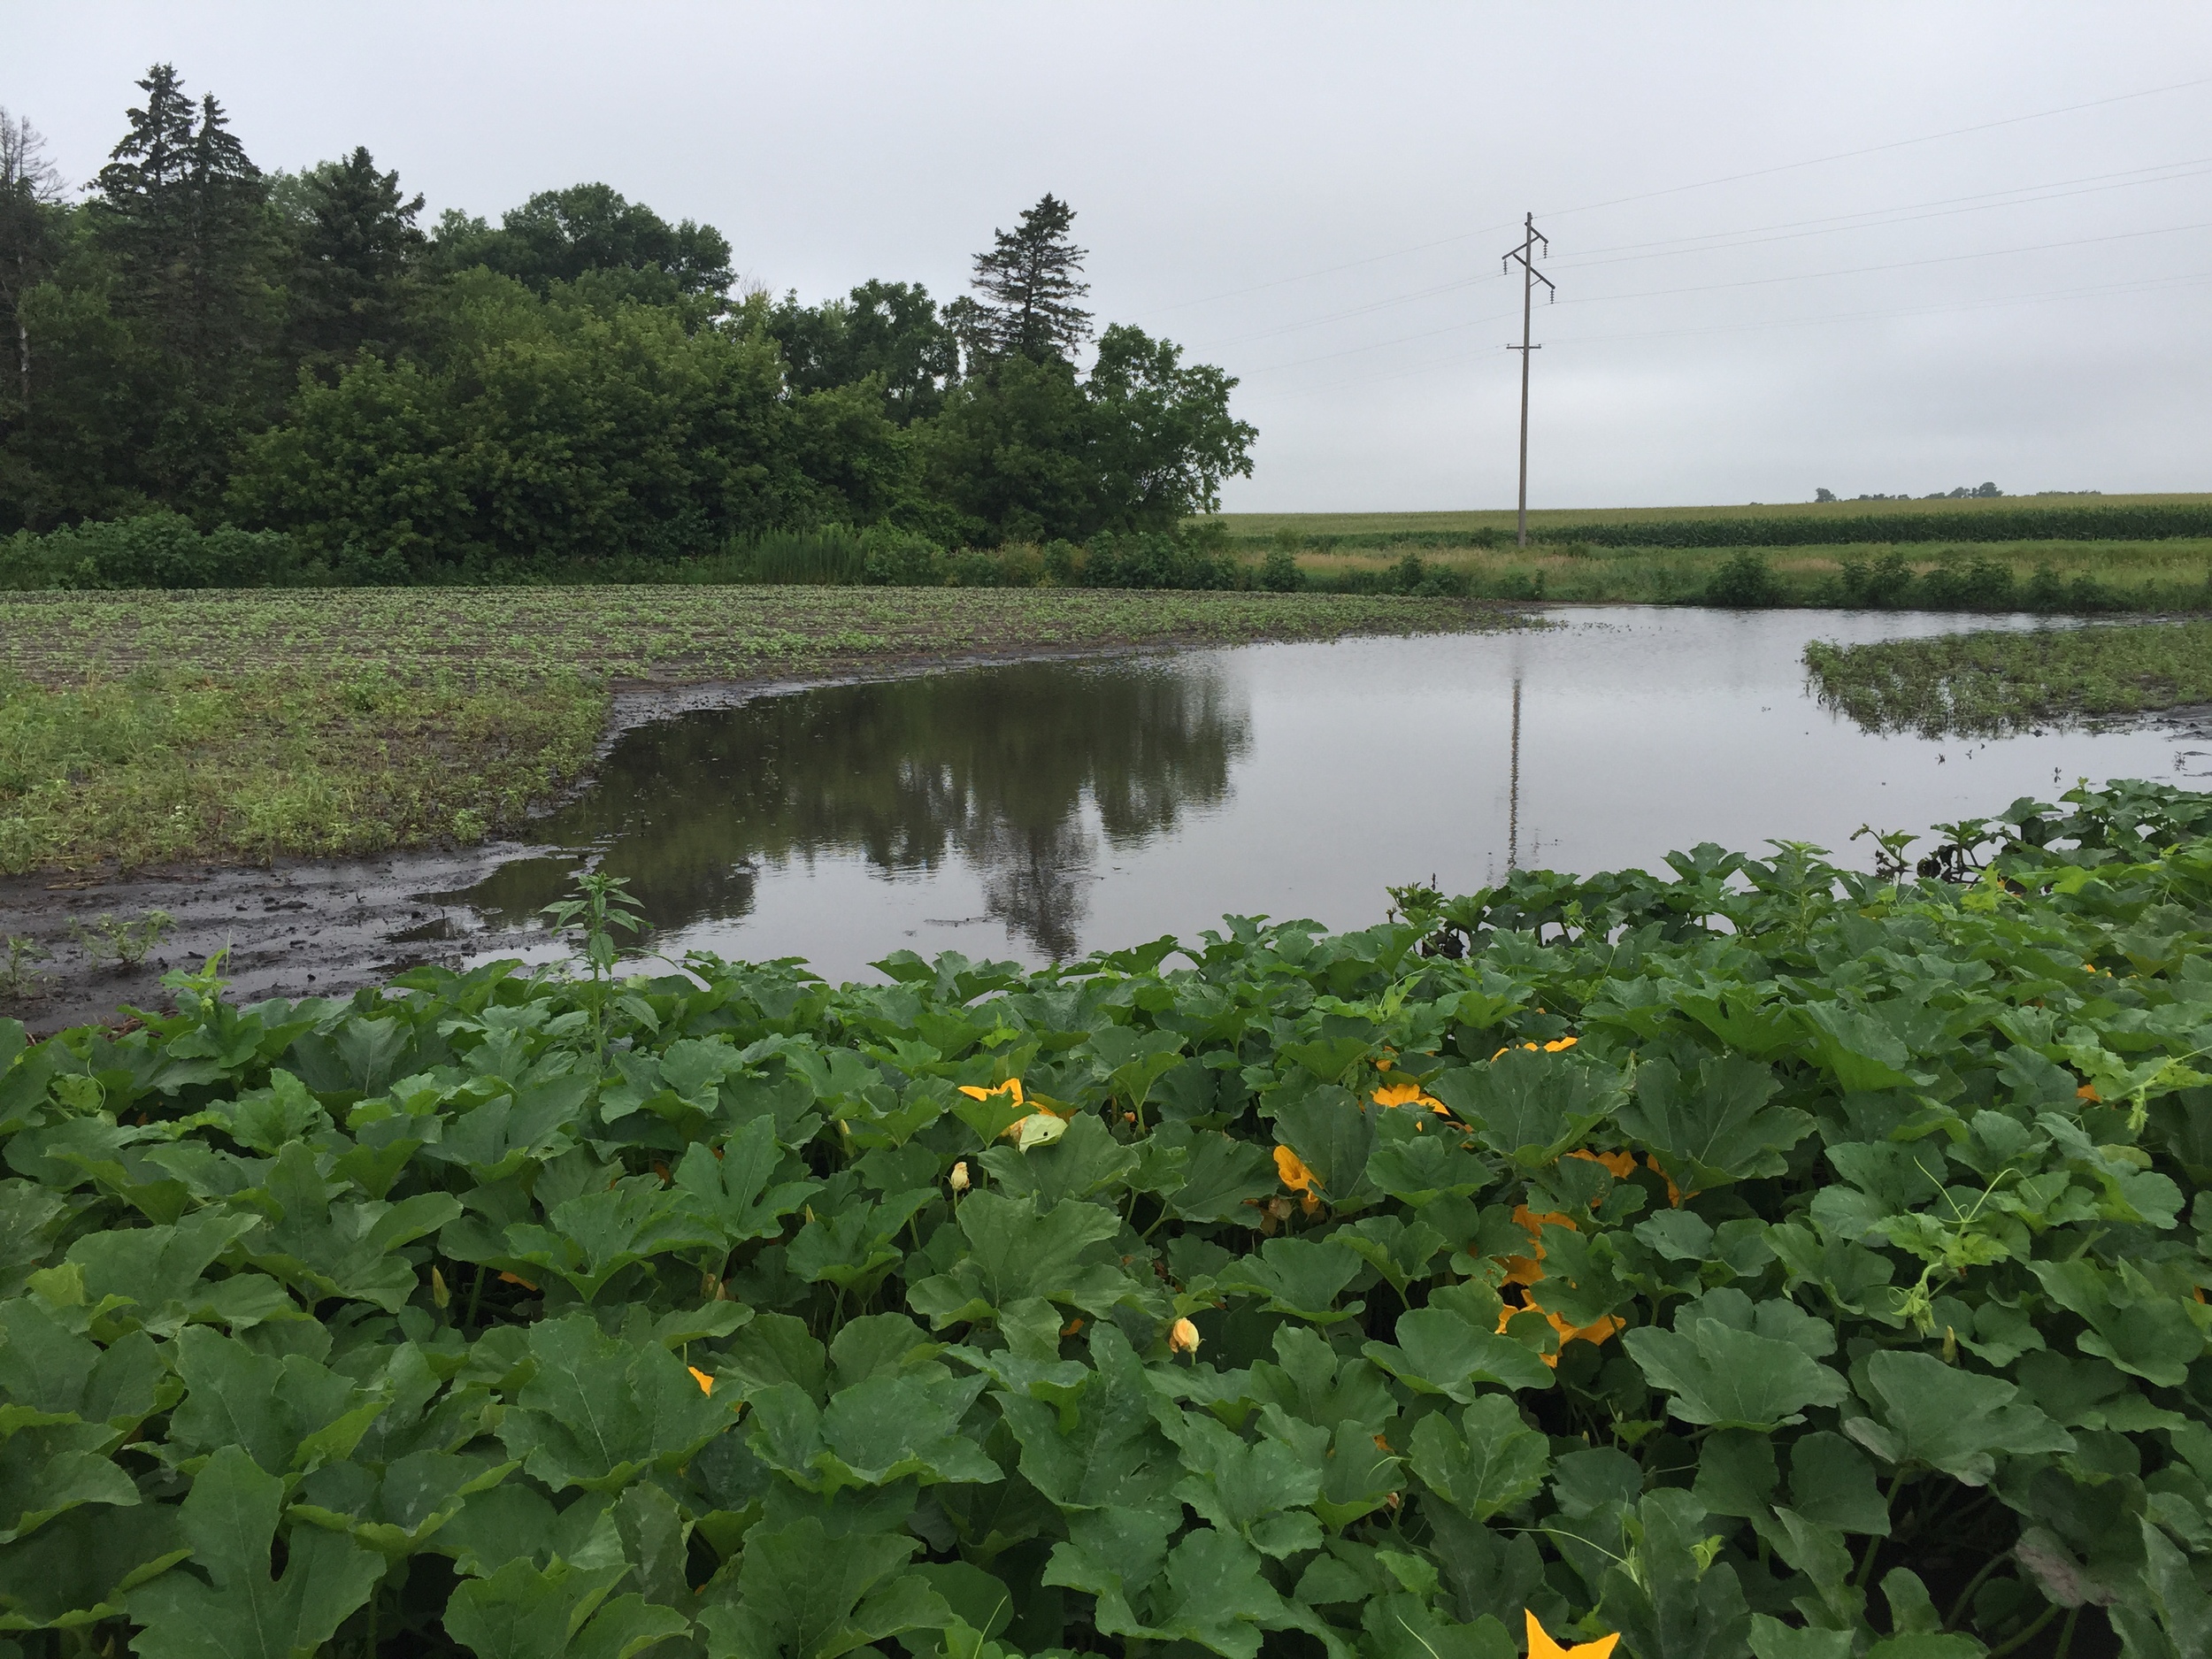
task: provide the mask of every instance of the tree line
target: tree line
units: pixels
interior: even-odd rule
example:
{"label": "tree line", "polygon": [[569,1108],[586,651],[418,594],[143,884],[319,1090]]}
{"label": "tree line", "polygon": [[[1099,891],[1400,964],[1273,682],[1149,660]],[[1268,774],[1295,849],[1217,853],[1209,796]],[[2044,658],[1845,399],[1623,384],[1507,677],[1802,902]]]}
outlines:
{"label": "tree line", "polygon": [[664,217],[601,182],[541,192],[493,223],[456,210],[424,225],[424,203],[364,149],[295,173],[257,168],[211,94],[192,99],[172,65],[153,65],[109,162],[73,202],[27,120],[0,111],[0,330],[10,344],[0,387],[0,534],[173,511],[199,526],[280,531],[337,574],[361,580],[604,558],[684,559],[767,530],[821,525],[886,526],[953,548],[1164,530],[1217,505],[1223,479],[1250,472],[1255,429],[1229,412],[1232,377],[1126,324],[1094,329],[1070,206],[1048,194],[975,257],[972,292],[941,304],[918,282],[872,280],[821,303],[741,287],[729,241],[714,227]]}

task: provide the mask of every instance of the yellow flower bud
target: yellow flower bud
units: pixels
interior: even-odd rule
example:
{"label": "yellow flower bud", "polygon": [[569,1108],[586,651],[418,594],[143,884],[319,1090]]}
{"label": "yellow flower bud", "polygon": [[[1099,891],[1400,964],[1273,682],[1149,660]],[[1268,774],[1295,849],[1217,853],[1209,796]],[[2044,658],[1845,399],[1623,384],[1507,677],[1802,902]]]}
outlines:
{"label": "yellow flower bud", "polygon": [[1194,1322],[1187,1317],[1176,1319],[1169,1336],[1169,1346],[1172,1353],[1194,1355],[1201,1344],[1200,1334]]}
{"label": "yellow flower bud", "polygon": [[450,1291],[439,1269],[434,1266],[431,1272],[431,1290],[434,1304],[442,1310],[449,1307],[451,1300]]}
{"label": "yellow flower bud", "polygon": [[972,1184],[968,1164],[963,1160],[956,1163],[950,1173],[949,1183],[950,1190],[956,1196],[969,1190]]}

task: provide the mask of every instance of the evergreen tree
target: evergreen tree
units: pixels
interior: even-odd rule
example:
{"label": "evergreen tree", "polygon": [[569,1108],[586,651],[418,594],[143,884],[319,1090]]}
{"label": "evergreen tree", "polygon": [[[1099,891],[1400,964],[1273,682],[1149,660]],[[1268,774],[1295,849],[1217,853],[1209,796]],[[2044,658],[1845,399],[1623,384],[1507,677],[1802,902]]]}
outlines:
{"label": "evergreen tree", "polygon": [[303,212],[292,282],[292,331],[295,342],[307,361],[326,363],[345,359],[365,346],[388,357],[403,335],[413,268],[427,241],[414,221],[425,204],[421,195],[403,199],[396,172],[379,173],[366,147],[358,147],[347,158],[312,169],[303,180]]}
{"label": "evergreen tree", "polygon": [[147,102],[129,112],[130,128],[98,176],[89,215],[96,245],[114,264],[113,308],[148,360],[135,373],[144,385],[131,399],[147,434],[133,442],[134,468],[146,494],[160,503],[208,515],[218,510],[236,441],[274,417],[293,379],[291,366],[273,349],[281,325],[280,296],[273,284],[278,245],[266,215],[265,182],[211,94],[194,106],[172,65],[157,64],[140,83]]}
{"label": "evergreen tree", "polygon": [[1079,278],[1086,250],[1074,246],[1068,234],[1075,211],[1048,193],[1023,214],[1014,232],[995,231],[994,249],[975,257],[972,285],[985,298],[948,307],[948,317],[962,334],[964,349],[971,358],[1018,355],[1040,361],[1066,359],[1090,336],[1092,316],[1074,303],[1088,293],[1089,285]]}
{"label": "evergreen tree", "polygon": [[172,65],[157,64],[138,84],[147,94],[146,105],[128,111],[132,127],[96,179],[101,234],[121,270],[125,306],[151,319],[163,348],[204,374],[241,346],[264,249],[261,175],[228,126],[213,96],[204,96],[196,113]]}

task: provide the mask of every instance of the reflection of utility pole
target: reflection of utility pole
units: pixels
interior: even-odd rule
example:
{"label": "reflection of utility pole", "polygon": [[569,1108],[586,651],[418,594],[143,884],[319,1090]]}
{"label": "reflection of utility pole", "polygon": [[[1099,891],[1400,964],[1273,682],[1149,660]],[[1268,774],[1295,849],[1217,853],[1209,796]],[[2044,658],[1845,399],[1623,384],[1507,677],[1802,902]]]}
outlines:
{"label": "reflection of utility pole", "polygon": [[1530,377],[1530,354],[1539,347],[1531,342],[1533,283],[1540,280],[1547,287],[1551,300],[1555,300],[1555,284],[1534,271],[1532,256],[1540,242],[1548,257],[1548,241],[1534,229],[1532,212],[1526,216],[1524,243],[1502,257],[1502,266],[1507,272],[1517,258],[1524,266],[1524,338],[1521,345],[1506,347],[1522,352],[1523,364],[1521,403],[1517,546],[1527,546],[1527,477]]}
{"label": "reflection of utility pole", "polygon": [[1517,868],[1517,816],[1522,690],[1522,682],[1517,674],[1513,681],[1510,748],[1509,814],[1509,873]]}

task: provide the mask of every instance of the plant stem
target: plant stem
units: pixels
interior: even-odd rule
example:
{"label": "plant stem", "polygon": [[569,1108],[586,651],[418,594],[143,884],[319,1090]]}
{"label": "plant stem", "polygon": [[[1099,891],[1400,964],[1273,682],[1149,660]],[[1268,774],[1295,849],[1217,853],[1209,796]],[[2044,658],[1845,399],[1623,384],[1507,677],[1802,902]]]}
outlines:
{"label": "plant stem", "polygon": [[2002,1644],[1990,1650],[1985,1659],[1999,1659],[2022,1647],[2041,1631],[2060,1610],[2057,1603],[2052,1603],[2029,1625]]}
{"label": "plant stem", "polygon": [[[1866,1551],[1854,1582],[1862,1590],[1870,1580],[1882,1540],[1879,1536],[1870,1537]],[[1884,1501],[1886,1512],[1892,1508],[1905,1477],[1905,1471],[1901,1467],[1890,1481]]]}
{"label": "plant stem", "polygon": [[1943,1624],[1943,1629],[1947,1631],[1955,1626],[1973,1595],[1993,1571],[2008,1557],[2005,1553],[1993,1554],[1971,1578],[1956,1599]]}

